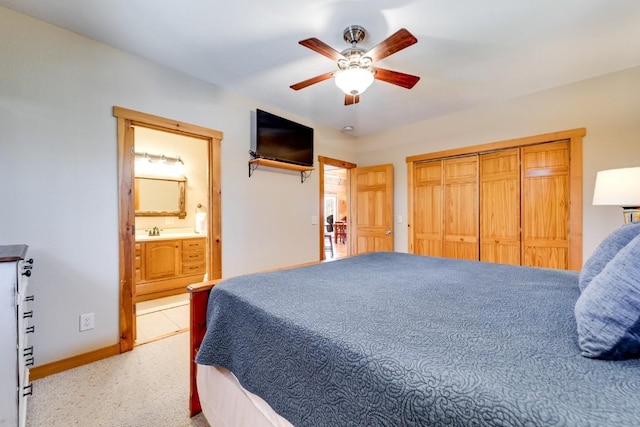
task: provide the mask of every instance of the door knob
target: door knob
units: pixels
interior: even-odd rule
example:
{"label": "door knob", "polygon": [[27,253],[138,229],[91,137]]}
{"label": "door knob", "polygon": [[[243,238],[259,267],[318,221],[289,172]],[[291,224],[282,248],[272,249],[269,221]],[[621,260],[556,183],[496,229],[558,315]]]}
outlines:
{"label": "door knob", "polygon": [[385,234],[388,236],[392,234],[392,231],[390,230],[386,230]]}

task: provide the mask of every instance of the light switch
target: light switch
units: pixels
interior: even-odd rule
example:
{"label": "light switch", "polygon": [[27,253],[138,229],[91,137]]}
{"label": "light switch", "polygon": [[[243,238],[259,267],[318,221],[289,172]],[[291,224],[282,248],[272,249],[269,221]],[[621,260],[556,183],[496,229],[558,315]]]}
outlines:
{"label": "light switch", "polygon": [[403,217],[402,215],[398,215],[397,218],[397,222],[398,224],[402,224],[403,222]]}
{"label": "light switch", "polygon": [[311,217],[311,224],[314,225],[318,225],[319,217],[314,215],[314,216]]}

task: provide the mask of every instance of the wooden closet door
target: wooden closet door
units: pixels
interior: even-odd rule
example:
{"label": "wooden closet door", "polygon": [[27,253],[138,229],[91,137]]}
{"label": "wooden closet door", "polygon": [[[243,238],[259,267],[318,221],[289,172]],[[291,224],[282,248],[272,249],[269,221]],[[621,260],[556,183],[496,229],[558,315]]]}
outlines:
{"label": "wooden closet door", "polygon": [[522,150],[522,265],[563,269],[569,269],[569,217],[570,201],[569,197],[570,163],[569,143],[564,141],[523,147]]}
{"label": "wooden closet door", "polygon": [[414,208],[412,213],[413,217],[413,236],[414,244],[412,253],[433,256],[443,256],[443,180],[442,159],[428,162],[416,164],[414,170]]}
{"label": "wooden closet door", "polygon": [[480,155],[480,260],[490,262],[518,265],[521,263],[520,232],[520,160],[519,149],[515,148],[492,153]]}
{"label": "wooden closet door", "polygon": [[478,204],[478,155],[443,160],[444,177],[444,257],[477,260],[479,256],[478,235],[479,235]]}

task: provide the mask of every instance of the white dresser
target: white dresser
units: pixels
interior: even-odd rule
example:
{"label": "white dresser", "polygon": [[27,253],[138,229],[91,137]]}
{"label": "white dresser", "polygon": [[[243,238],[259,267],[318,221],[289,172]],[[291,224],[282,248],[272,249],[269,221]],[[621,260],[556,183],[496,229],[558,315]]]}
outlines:
{"label": "white dresser", "polygon": [[24,426],[26,421],[26,408],[28,396],[32,394],[32,386],[29,382],[29,367],[34,364],[33,345],[29,343],[29,338],[36,331],[33,322],[33,310],[30,306],[34,296],[30,292],[28,284],[32,269],[33,259],[26,259],[27,245],[0,246],[0,399],[0,426]]}

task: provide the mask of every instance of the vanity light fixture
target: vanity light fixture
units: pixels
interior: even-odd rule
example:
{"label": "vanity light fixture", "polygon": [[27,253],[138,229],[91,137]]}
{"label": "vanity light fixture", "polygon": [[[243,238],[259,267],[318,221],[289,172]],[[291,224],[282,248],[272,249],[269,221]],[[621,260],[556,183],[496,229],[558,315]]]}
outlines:
{"label": "vanity light fixture", "polygon": [[134,153],[135,163],[135,171],[136,175],[168,176],[173,177],[183,177],[185,174],[185,164],[179,156],[175,157],[167,156],[163,154],[153,154],[136,152]]}

